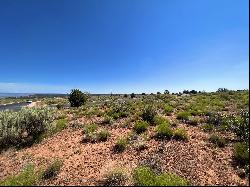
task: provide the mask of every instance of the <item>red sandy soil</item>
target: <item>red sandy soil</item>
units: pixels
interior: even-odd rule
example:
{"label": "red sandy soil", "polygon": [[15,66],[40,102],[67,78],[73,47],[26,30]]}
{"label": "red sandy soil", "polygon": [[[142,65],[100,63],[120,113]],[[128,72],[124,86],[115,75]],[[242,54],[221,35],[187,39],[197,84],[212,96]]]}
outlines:
{"label": "red sandy soil", "polygon": [[[0,181],[10,175],[16,174],[28,163],[34,163],[37,168],[44,168],[56,158],[63,160],[63,165],[58,175],[54,178],[46,181],[42,181],[41,185],[98,185],[106,173],[116,167],[121,167],[125,169],[131,179],[131,173],[140,161],[147,157],[151,157],[158,156],[161,160],[163,170],[173,172],[189,180],[192,185],[249,185],[248,178],[241,179],[237,174],[237,170],[232,166],[232,146],[227,146],[224,148],[216,148],[208,142],[208,138],[209,134],[200,130],[200,127],[194,127],[179,123],[178,127],[182,127],[187,130],[189,139],[187,142],[172,140],[158,141],[153,138],[147,141],[147,149],[141,151],[137,151],[130,145],[123,153],[114,153],[112,149],[118,137],[127,135],[132,129],[117,127],[105,127],[111,133],[111,137],[106,142],[96,143],[82,143],[82,128],[74,128],[70,126],[62,131],[44,140],[40,143],[18,151],[13,150],[9,150],[0,154]],[[151,136],[153,134],[152,126],[149,130]],[[126,184],[127,186],[132,184],[129,179]],[[78,122],[86,123],[85,118]]]}

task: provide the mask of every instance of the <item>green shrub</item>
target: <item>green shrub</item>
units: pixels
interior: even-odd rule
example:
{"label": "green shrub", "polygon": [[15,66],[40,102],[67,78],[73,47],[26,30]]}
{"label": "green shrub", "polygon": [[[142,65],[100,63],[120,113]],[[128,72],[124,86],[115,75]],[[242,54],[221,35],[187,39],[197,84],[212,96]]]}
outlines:
{"label": "green shrub", "polygon": [[114,119],[116,119],[123,118],[128,116],[130,112],[130,107],[124,104],[115,104],[114,106],[110,107],[110,108],[107,112],[106,114]]}
{"label": "green shrub", "polygon": [[184,121],[188,121],[190,114],[191,113],[185,112],[179,112],[177,115],[177,119]]}
{"label": "green shrub", "polygon": [[127,139],[123,138],[119,138],[116,143],[114,147],[114,152],[121,152],[125,150],[127,145]]}
{"label": "green shrub", "polygon": [[119,186],[124,185],[125,181],[126,181],[127,177],[123,170],[118,168],[117,168],[112,171],[108,173],[104,176],[104,180],[102,185],[105,186]]}
{"label": "green shrub", "polygon": [[177,140],[187,140],[188,138],[188,136],[186,130],[182,128],[179,128],[175,130],[174,135],[173,137]]}
{"label": "green shrub", "polygon": [[152,124],[158,125],[164,123],[168,123],[170,122],[166,119],[162,117],[156,115],[154,118],[154,123]]}
{"label": "green shrub", "polygon": [[139,186],[187,186],[188,184],[188,182],[184,179],[174,174],[170,173],[164,173],[160,175],[156,175],[149,167],[138,167],[134,170],[133,177],[134,185]]}
{"label": "green shrub", "polygon": [[71,107],[79,107],[85,104],[87,100],[87,95],[82,92],[78,89],[73,89],[69,95],[69,98],[68,99],[71,105]]}
{"label": "green shrub", "polygon": [[55,177],[59,172],[62,165],[62,161],[61,161],[57,159],[56,160],[51,163],[53,164],[51,164],[43,171],[42,175],[42,179],[46,179],[44,180],[49,179]]}
{"label": "green shrub", "polygon": [[110,137],[110,133],[106,130],[103,130],[97,133],[97,139],[100,141],[108,141],[106,140]]}
{"label": "green shrub", "polygon": [[249,112],[245,110],[242,110],[239,116],[232,118],[234,119],[230,121],[232,131],[239,137],[240,141],[249,142]]}
{"label": "green shrub", "polygon": [[32,186],[36,185],[38,181],[38,177],[35,172],[34,167],[33,165],[28,165],[17,175],[8,177],[4,180],[0,182],[0,186]]}
{"label": "green shrub", "polygon": [[245,143],[235,143],[234,146],[234,156],[237,162],[242,165],[249,165],[249,146]]}
{"label": "green shrub", "polygon": [[39,140],[42,134],[46,133],[50,124],[54,118],[54,112],[50,109],[44,108],[25,108],[17,112],[7,111],[0,112],[0,146],[2,149],[12,146],[26,145],[30,145]]}
{"label": "green shrub", "polygon": [[154,118],[156,114],[156,112],[153,108],[152,106],[146,106],[148,107],[144,108],[142,113],[141,116],[143,120],[149,122],[147,123],[152,123],[154,122]]}
{"label": "green shrub", "polygon": [[104,119],[102,123],[105,124],[111,124],[113,122],[113,118],[107,115],[106,116],[105,114]]}
{"label": "green shrub", "polygon": [[96,131],[97,127],[97,125],[93,123],[91,124],[86,125],[84,129],[84,133],[87,134],[94,133]]}
{"label": "green shrub", "polygon": [[67,126],[67,120],[65,119],[60,119],[58,120],[57,120],[54,127],[52,127],[52,133],[55,133],[60,131],[66,128]]}
{"label": "green shrub", "polygon": [[167,105],[164,107],[164,111],[167,115],[171,115],[171,114],[173,111],[173,107],[169,105]]}
{"label": "green shrub", "polygon": [[135,132],[139,134],[146,131],[148,126],[148,123],[144,121],[137,121],[134,126],[133,128]]}
{"label": "green shrub", "polygon": [[169,124],[165,123],[161,123],[163,124],[160,124],[156,126],[156,137],[159,138],[165,138],[167,139],[172,137],[173,136],[173,132],[171,128],[170,129]]}
{"label": "green shrub", "polygon": [[84,135],[83,133],[83,138],[82,142],[84,143],[91,142],[96,142],[97,140],[97,132],[96,134],[97,125],[95,124],[88,124],[90,125],[86,125],[83,131]]}
{"label": "green shrub", "polygon": [[219,147],[225,147],[226,143],[226,140],[224,138],[214,134],[213,134],[209,137],[209,141],[218,146]]}

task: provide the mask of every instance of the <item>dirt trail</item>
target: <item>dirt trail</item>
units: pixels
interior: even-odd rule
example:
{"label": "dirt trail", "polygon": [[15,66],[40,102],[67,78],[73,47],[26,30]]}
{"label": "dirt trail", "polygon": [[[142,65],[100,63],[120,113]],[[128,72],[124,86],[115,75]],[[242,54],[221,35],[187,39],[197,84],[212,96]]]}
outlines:
{"label": "dirt trail", "polygon": [[[199,127],[192,127],[181,124],[177,127],[183,127],[188,131],[189,141],[185,142],[172,140],[170,141],[157,141],[151,138],[147,143],[148,148],[138,153],[133,147],[129,147],[122,153],[116,154],[112,152],[112,148],[119,136],[125,136],[132,130],[125,128],[107,128],[111,133],[111,137],[107,142],[95,143],[81,143],[82,137],[82,133],[80,129],[75,129],[70,127],[56,134],[52,137],[46,139],[41,143],[28,148],[23,149],[19,151],[10,150],[0,154],[0,180],[5,178],[10,175],[18,173],[25,164],[32,162],[39,168],[46,167],[53,159],[58,158],[63,161],[63,165],[57,177],[43,182],[42,185],[97,185],[107,171],[115,167],[120,166],[127,169],[128,173],[132,171],[140,161],[150,155],[159,155],[163,162],[163,170],[170,171],[186,178],[191,181],[193,185],[248,185],[248,179],[242,179],[237,175],[236,171],[230,163],[232,156],[232,149],[228,146],[222,149],[214,148],[207,142],[208,135],[200,130]],[[160,147],[163,151],[160,152]],[[128,184],[132,185],[129,181]]]}

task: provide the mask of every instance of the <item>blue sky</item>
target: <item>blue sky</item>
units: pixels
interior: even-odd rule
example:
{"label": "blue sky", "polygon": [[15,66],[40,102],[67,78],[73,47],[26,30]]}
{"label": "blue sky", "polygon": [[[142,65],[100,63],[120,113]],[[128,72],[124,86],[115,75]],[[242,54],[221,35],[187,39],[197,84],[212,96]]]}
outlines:
{"label": "blue sky", "polygon": [[249,79],[249,0],[21,0],[0,0],[0,92],[68,92],[73,88],[78,88],[91,93],[141,93],[162,92],[166,89],[174,92],[193,89],[211,91],[216,90],[220,87],[225,87],[231,89],[248,89]]}

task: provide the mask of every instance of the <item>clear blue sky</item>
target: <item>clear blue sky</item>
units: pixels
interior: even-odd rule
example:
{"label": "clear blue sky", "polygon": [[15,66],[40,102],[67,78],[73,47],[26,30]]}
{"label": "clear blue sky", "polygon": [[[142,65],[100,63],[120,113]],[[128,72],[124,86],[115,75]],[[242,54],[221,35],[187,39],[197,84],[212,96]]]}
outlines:
{"label": "clear blue sky", "polygon": [[0,0],[0,92],[68,92],[72,88],[77,88],[93,93],[141,93],[162,92],[167,89],[173,92],[193,89],[211,91],[221,87],[232,89],[248,89],[249,79],[249,0]]}

